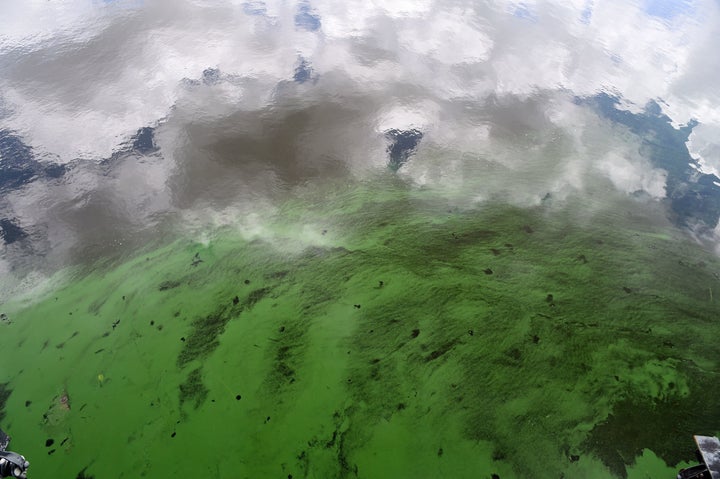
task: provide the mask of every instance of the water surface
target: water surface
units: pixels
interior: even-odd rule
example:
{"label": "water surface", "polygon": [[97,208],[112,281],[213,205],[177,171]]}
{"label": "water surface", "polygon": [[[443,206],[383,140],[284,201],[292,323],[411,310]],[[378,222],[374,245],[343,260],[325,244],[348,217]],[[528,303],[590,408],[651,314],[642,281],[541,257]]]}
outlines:
{"label": "water surface", "polygon": [[11,447],[31,459],[31,476],[106,477],[170,477],[194,470],[222,477],[588,477],[670,477],[693,458],[692,434],[718,435],[716,342],[719,286],[716,227],[720,216],[717,76],[712,46],[720,12],[714,2],[414,2],[410,3],[89,1],[69,3],[8,2],[0,20],[0,303],[3,350],[11,357],[0,370],[0,425],[13,436]]}

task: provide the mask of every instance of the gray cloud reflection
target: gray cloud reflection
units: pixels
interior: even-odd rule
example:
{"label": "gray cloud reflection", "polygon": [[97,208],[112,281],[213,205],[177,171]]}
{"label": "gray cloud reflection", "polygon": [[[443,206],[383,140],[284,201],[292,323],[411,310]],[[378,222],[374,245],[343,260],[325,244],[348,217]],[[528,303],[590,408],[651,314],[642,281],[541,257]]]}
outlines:
{"label": "gray cloud reflection", "polygon": [[398,166],[398,174],[409,182],[429,186],[470,188],[474,202],[499,197],[520,205],[537,204],[549,196],[561,199],[580,191],[613,190],[660,199],[667,194],[668,171],[647,155],[637,131],[612,121],[578,99],[606,92],[620,99],[617,108],[638,114],[655,99],[676,126],[698,120],[687,145],[705,174],[720,170],[718,64],[712,53],[720,16],[717,2],[617,1],[452,1],[334,2],[327,0],[287,2],[183,0],[51,2],[15,0],[3,3],[0,33],[0,216],[17,241],[4,241],[0,271],[5,278],[2,290],[43,263],[51,270],[78,258],[90,258],[123,245],[132,247],[171,229],[180,219],[201,216],[200,211],[250,211],[258,205],[274,205],[300,186],[330,178],[364,177],[388,167],[393,132],[418,131],[423,138],[412,146],[412,157]]}

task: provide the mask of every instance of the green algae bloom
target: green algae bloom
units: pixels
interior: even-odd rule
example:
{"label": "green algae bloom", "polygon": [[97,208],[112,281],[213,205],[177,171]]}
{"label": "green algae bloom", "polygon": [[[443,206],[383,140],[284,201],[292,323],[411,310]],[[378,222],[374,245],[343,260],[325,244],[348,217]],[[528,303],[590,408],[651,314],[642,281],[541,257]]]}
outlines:
{"label": "green algae bloom", "polygon": [[248,236],[229,226],[205,235],[204,242],[186,239],[140,253],[134,258],[75,272],[72,282],[32,302],[5,304],[11,323],[3,325],[2,348],[11,353],[3,369],[5,426],[32,461],[32,474],[120,478],[119,463],[134,476],[163,477],[188,473],[188,457],[195,470],[221,477],[453,477],[457,478],[666,477],[692,457],[692,433],[717,434],[717,301],[719,261],[639,201],[629,198],[580,222],[573,203],[520,208],[494,203],[463,209],[433,192],[390,185],[338,189],[328,203],[297,199],[274,213],[260,235]]}

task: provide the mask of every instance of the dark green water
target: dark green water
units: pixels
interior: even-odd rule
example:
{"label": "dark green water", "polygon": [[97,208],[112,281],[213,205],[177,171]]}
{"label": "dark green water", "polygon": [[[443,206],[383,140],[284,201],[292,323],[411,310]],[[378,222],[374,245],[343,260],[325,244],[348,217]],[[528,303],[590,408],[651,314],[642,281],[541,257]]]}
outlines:
{"label": "dark green water", "polygon": [[59,274],[59,288],[31,301],[3,305],[11,324],[3,324],[0,343],[7,356],[0,379],[9,393],[3,409],[3,428],[12,432],[12,446],[31,460],[31,477],[113,477],[364,478],[437,477],[460,478],[673,478],[678,466],[693,460],[692,433],[718,434],[720,419],[718,369],[718,260],[668,223],[661,209],[627,197],[601,209],[578,200],[523,209],[491,203],[463,209],[443,195],[393,182],[373,186],[349,184],[287,202],[250,235],[230,227],[205,232],[202,243],[193,236],[124,259]]}

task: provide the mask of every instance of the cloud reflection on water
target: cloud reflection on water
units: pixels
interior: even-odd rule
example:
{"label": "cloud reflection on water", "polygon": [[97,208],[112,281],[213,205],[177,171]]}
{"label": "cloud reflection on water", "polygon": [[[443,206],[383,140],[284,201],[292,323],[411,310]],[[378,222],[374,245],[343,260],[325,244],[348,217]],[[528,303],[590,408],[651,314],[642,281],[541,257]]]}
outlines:
{"label": "cloud reflection on water", "polygon": [[[0,212],[32,237],[33,252],[58,267],[71,249],[86,253],[92,245],[113,249],[119,240],[142,242],[143,232],[181,215],[199,217],[198,211],[231,209],[254,202],[272,204],[297,185],[330,177],[364,176],[388,165],[388,131],[423,131],[413,159],[399,170],[403,177],[420,184],[454,186],[476,179],[476,200],[500,196],[519,204],[536,204],[549,193],[561,198],[574,192],[613,185],[619,192],[665,196],[667,174],[643,156],[639,138],[601,118],[575,99],[608,92],[622,99],[622,108],[637,112],[654,99],[677,125],[699,120],[689,144],[706,172],[720,169],[718,60],[712,55],[720,9],[716,2],[613,1],[437,2],[428,0],[383,2],[318,0],[295,2],[117,1],[70,2],[6,1],[0,26],[0,132],[20,139],[36,161],[62,172],[54,178],[35,174],[32,184],[3,190]],[[29,260],[34,255],[6,244],[5,261]],[[145,129],[155,149],[134,146],[139,129]]]}

